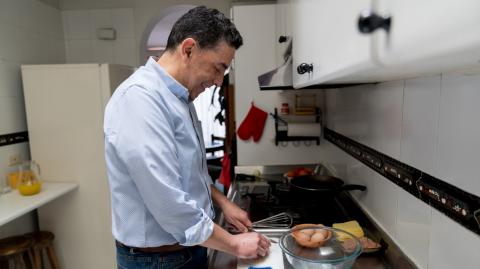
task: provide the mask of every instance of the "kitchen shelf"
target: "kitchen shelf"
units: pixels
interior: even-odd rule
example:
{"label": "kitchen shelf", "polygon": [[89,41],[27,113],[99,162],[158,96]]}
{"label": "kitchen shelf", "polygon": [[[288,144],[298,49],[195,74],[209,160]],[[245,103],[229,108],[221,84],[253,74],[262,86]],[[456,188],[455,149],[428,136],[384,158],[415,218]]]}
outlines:
{"label": "kitchen shelf", "polygon": [[13,220],[14,219],[19,217],[44,205],[49,202],[58,198],[78,188],[78,184],[70,182],[43,182],[41,191],[37,194],[29,196],[23,196],[16,190],[12,190],[11,192],[0,195],[0,226]]}
{"label": "kitchen shelf", "polygon": [[275,121],[275,145],[277,146],[284,141],[285,143],[292,142],[297,142],[304,141],[304,144],[308,146],[311,142],[315,142],[317,146],[320,144],[320,136],[288,136],[288,123],[306,123],[310,122],[315,123],[320,123],[321,127],[321,114],[319,109],[317,106],[315,114],[309,115],[297,115],[293,114],[283,115],[279,116],[277,107],[274,110],[274,114],[270,113]]}

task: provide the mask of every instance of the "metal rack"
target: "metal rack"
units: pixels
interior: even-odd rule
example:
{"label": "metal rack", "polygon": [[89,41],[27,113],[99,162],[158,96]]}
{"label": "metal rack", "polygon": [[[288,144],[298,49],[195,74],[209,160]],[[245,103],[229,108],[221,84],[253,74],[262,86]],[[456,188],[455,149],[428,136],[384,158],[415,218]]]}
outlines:
{"label": "metal rack", "polygon": [[285,146],[289,142],[293,142],[293,145],[299,145],[300,141],[304,141],[304,144],[308,146],[313,142],[316,142],[316,145],[320,145],[320,136],[288,136],[288,125],[289,121],[288,118],[295,117],[313,117],[315,123],[321,123],[321,112],[318,106],[315,110],[315,114],[311,115],[285,115],[279,116],[277,107],[274,109],[274,113],[269,114],[274,118],[275,122],[275,145],[277,146],[280,144]]}

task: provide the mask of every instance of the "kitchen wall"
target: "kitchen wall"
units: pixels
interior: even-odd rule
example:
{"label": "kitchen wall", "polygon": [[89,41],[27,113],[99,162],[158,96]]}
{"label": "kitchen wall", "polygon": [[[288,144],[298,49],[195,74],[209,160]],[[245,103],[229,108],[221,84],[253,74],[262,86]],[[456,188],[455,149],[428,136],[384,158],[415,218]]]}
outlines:
{"label": "kitchen wall", "polygon": [[[121,64],[137,66],[137,51],[135,42],[134,25],[134,17],[132,8],[116,8],[114,9],[100,9],[72,10],[62,11],[64,32],[65,34],[66,59],[67,63],[89,63],[93,62]],[[116,31],[116,40],[101,40],[97,38],[97,28],[114,28]]]}
{"label": "kitchen wall", "polygon": [[[235,4],[233,8],[233,19],[244,40],[244,44],[236,53],[234,65],[235,80],[235,115],[236,127],[238,128],[248,113],[252,102],[261,109],[269,113],[273,113],[275,107],[280,111],[281,103],[288,102],[292,114],[295,103],[295,94],[315,94],[317,106],[323,107],[323,92],[309,90],[293,91],[259,91],[257,76],[271,70],[277,66],[279,56],[283,52],[277,52],[275,48],[277,37],[275,30],[276,16],[276,8],[275,3],[254,4]],[[246,141],[237,139],[238,165],[242,166],[255,165],[274,165],[316,163],[322,159],[322,153],[323,141],[319,147],[314,142],[306,146],[303,141],[296,143],[290,142],[285,145],[275,145],[275,130],[273,117],[268,116],[261,139],[258,143],[250,139]]]}
{"label": "kitchen wall", "polygon": [[[22,86],[20,68],[21,64],[63,63],[65,59],[64,39],[60,12],[58,8],[58,1],[16,0],[1,0],[0,5],[0,134],[19,132],[27,130]],[[0,147],[0,181],[4,182],[6,173],[12,168],[8,167],[10,156],[20,155],[21,159],[26,160],[30,158],[28,143],[20,143],[11,145]],[[33,216],[29,214],[0,227],[0,237],[31,231],[33,227]]]}
{"label": "kitchen wall", "polygon": [[[477,123],[480,110],[476,100],[480,100],[480,73],[459,72],[427,77],[325,91],[328,127],[355,140],[419,169],[475,195],[480,196],[480,179],[477,172],[478,154],[480,147],[480,128]],[[480,237],[414,197],[354,159],[339,150],[327,141],[327,159],[336,165],[338,173],[350,183],[365,184],[368,188],[368,193],[358,193],[354,196],[364,208],[394,239],[408,256],[421,268],[445,269],[450,268],[477,268],[480,263],[480,256],[472,254],[471,250],[480,248]]]}
{"label": "kitchen wall", "polygon": [[[109,62],[126,64],[134,66],[145,64],[140,58],[140,50],[145,45],[149,32],[160,18],[165,9],[172,6],[185,4],[194,5],[204,5],[218,9],[228,16],[231,1],[199,0],[180,1],[170,0],[105,0],[101,1],[87,0],[64,0],[59,4],[62,10],[65,33],[67,53],[67,62],[71,63],[80,62]],[[118,39],[113,41],[103,41],[96,38],[95,34],[97,27],[112,27],[117,29]]]}

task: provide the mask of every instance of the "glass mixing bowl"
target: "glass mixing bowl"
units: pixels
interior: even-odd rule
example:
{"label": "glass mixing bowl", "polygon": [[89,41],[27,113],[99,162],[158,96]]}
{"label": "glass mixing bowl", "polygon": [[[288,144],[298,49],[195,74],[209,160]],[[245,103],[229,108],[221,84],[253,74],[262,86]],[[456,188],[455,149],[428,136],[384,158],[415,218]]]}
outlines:
{"label": "glass mixing bowl", "polygon": [[[356,259],[362,253],[362,248],[359,240],[353,235],[345,231],[339,229],[327,227],[323,227],[316,225],[318,226],[304,226],[300,228],[294,228],[289,232],[285,233],[280,239],[279,244],[290,264],[296,269],[351,269]],[[304,247],[298,243],[296,238],[291,234],[294,233],[303,232],[314,235],[316,233],[322,231],[324,233],[332,234],[320,247]],[[345,244],[338,240],[337,236],[344,234],[352,238],[354,243]]]}

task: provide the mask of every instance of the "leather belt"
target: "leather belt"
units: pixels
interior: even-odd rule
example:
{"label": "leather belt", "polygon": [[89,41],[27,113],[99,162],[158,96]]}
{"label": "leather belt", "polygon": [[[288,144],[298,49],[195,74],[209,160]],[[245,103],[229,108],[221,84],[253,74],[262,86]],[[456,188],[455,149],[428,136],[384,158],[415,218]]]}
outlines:
{"label": "leather belt", "polygon": [[179,243],[172,245],[167,245],[155,247],[148,247],[144,248],[138,247],[133,247],[125,245],[120,242],[116,240],[116,244],[121,247],[129,249],[130,252],[151,253],[166,253],[170,252],[177,251],[188,248],[187,246],[183,246],[178,244]]}

